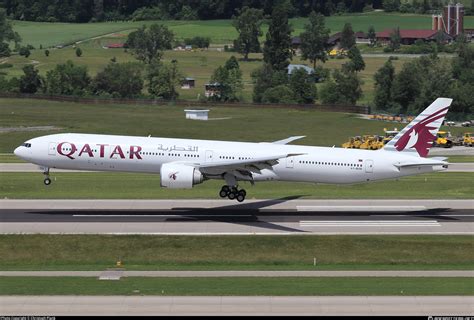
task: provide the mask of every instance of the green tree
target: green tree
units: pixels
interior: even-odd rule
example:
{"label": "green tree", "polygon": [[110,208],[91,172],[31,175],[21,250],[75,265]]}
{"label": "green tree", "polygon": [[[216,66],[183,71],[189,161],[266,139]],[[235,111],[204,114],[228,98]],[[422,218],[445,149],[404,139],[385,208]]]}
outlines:
{"label": "green tree", "polygon": [[179,96],[177,88],[180,84],[182,76],[178,69],[176,60],[169,65],[166,65],[160,62],[154,61],[148,65],[147,69],[148,91],[153,97],[157,97],[162,98],[168,100],[176,100]]}
{"label": "green tree", "polygon": [[211,78],[211,82],[220,84],[220,95],[211,97],[211,99],[215,99],[227,101],[239,101],[240,99],[241,92],[243,88],[242,75],[240,68],[236,59],[232,56],[226,63],[225,66],[219,66],[214,72]]}
{"label": "green tree", "polygon": [[81,48],[77,47],[79,48],[76,48],[75,53],[77,57],[81,57],[82,56],[82,52]]}
{"label": "green tree", "polygon": [[371,25],[368,30],[367,36],[370,42],[370,46],[374,46],[376,43],[376,35],[375,28]]}
{"label": "green tree", "polygon": [[390,12],[399,11],[400,5],[400,0],[383,0],[382,3],[383,3],[383,7],[385,12]]}
{"label": "green tree", "polygon": [[100,72],[96,76],[93,81],[93,91],[97,94],[102,94],[104,93],[112,95],[114,97],[130,98],[139,96],[143,87],[142,68],[139,64],[131,62],[125,63],[110,63]]}
{"label": "green tree", "polygon": [[410,104],[413,102],[420,93],[420,89],[422,84],[422,75],[420,72],[419,67],[415,61],[407,63],[405,63],[402,68],[402,69],[395,77],[393,82],[392,93],[393,101],[399,104],[400,108],[400,113],[406,113]]}
{"label": "green tree", "polygon": [[32,94],[37,92],[41,87],[43,82],[38,70],[35,69],[33,65],[27,65],[23,67],[23,69],[24,75],[21,76],[19,80],[19,84],[20,92],[24,93],[28,93]]}
{"label": "green tree", "polygon": [[327,61],[327,41],[329,37],[329,29],[325,27],[324,16],[320,14],[316,14],[313,10],[309,17],[309,23],[304,25],[304,32],[300,34],[301,42],[301,51],[303,60],[310,60],[313,64],[313,68],[317,67],[316,66],[316,61],[319,60],[323,62]]}
{"label": "green tree", "polygon": [[261,50],[259,41],[259,37],[262,35],[261,26],[263,22],[263,10],[256,9],[254,8],[244,7],[240,10],[237,10],[238,15],[232,17],[232,23],[239,34],[238,38],[234,42],[234,47],[236,51],[244,56],[244,60],[247,61],[249,53],[254,52],[260,52]]}
{"label": "green tree", "polygon": [[298,103],[303,104],[312,104],[317,98],[317,90],[314,82],[314,78],[306,72],[306,70],[302,68],[296,68],[292,73],[289,80],[288,86],[292,91],[294,96],[294,100]]}
{"label": "green tree", "polygon": [[48,57],[49,57],[50,52],[47,48],[44,52],[45,56]]}
{"label": "green tree", "polygon": [[72,61],[68,60],[65,64],[59,64],[53,69],[48,71],[46,75],[45,86],[45,93],[53,95],[84,95],[86,92],[90,83],[91,79],[88,73],[86,66],[75,65]]}
{"label": "green tree", "polygon": [[9,42],[14,41],[16,46],[21,42],[21,38],[17,32],[14,32],[11,23],[7,19],[6,13],[4,9],[0,8],[0,57],[5,57],[10,56],[11,52],[9,46]]}
{"label": "green tree", "polygon": [[390,35],[390,43],[389,48],[393,51],[398,50],[400,47],[401,40],[400,31],[399,27],[393,30],[393,31]]}
{"label": "green tree", "polygon": [[26,47],[21,47],[19,51],[19,55],[24,57],[27,58],[31,55],[31,52],[29,48],[25,46]]}
{"label": "green tree", "polygon": [[474,84],[474,48],[464,44],[460,44],[458,47],[458,56],[452,59],[452,63],[453,77],[456,79],[466,83]]}
{"label": "green tree", "polygon": [[351,48],[356,45],[356,41],[354,32],[350,23],[345,23],[345,24],[341,33],[341,39],[340,44],[341,48],[349,50]]}
{"label": "green tree", "polygon": [[171,49],[174,36],[172,32],[165,26],[160,24],[152,24],[149,28],[143,27],[129,34],[126,44],[137,59],[149,64],[153,60],[160,61],[164,50]]}
{"label": "green tree", "polygon": [[330,80],[323,84],[320,91],[320,96],[323,103],[332,104],[355,104],[360,97],[362,97],[362,90],[361,88],[362,82],[356,73],[352,72],[340,71],[336,69],[333,73],[334,81]]}
{"label": "green tree", "polygon": [[262,102],[267,103],[281,103],[292,104],[296,102],[294,98],[294,94],[292,90],[286,85],[279,85],[272,88],[268,88],[264,93],[262,97]]}
{"label": "green tree", "polygon": [[386,110],[391,108],[392,102],[391,90],[395,75],[395,69],[390,59],[374,74],[375,85],[374,83],[375,90],[374,101],[375,106],[379,109]]}
{"label": "green tree", "polygon": [[292,29],[288,22],[287,7],[282,5],[278,5],[273,9],[269,29],[266,35],[266,39],[263,52],[264,62],[270,65],[274,70],[285,71],[293,54],[291,46],[291,35]]}
{"label": "green tree", "polygon": [[264,93],[270,88],[275,87],[279,85],[286,85],[288,81],[288,74],[286,70],[280,71],[274,70],[271,66],[267,64],[262,64],[264,65],[254,70],[251,75],[253,84],[253,102],[262,102]]}
{"label": "green tree", "polygon": [[344,64],[342,67],[348,71],[353,72],[359,72],[365,69],[365,63],[358,48],[354,46],[349,50],[348,55],[349,59],[350,57],[350,61]]}

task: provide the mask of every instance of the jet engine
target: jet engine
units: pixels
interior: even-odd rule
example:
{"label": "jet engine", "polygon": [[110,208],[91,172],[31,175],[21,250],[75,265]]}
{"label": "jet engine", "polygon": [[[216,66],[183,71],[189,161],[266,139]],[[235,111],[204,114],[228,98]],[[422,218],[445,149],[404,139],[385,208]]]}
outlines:
{"label": "jet engine", "polygon": [[188,165],[168,163],[162,165],[160,171],[161,187],[171,188],[176,189],[180,188],[183,189],[189,189],[193,187],[193,185],[199,184],[203,182],[204,178],[201,172],[197,169]]}

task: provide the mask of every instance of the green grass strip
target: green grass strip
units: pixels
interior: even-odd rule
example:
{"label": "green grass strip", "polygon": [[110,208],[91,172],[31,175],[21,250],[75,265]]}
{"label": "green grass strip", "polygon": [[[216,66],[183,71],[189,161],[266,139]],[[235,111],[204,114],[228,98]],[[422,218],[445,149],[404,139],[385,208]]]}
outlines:
{"label": "green grass strip", "polygon": [[138,277],[123,278],[119,281],[102,281],[95,278],[65,277],[0,277],[0,295],[162,295],[199,296],[254,296],[267,295],[276,296],[295,295],[299,296],[320,295],[394,295],[398,296],[409,295],[474,295],[474,278],[406,278],[394,277],[372,278],[342,278],[338,277],[320,278],[297,278],[293,277],[283,278],[155,278]]}
{"label": "green grass strip", "polygon": [[[474,270],[473,236],[405,235],[380,235],[266,236],[156,236],[134,235],[119,236],[99,235],[0,235],[0,270],[103,270],[114,265],[119,258],[127,270],[444,270]],[[318,261],[314,267],[314,257]]]}
{"label": "green grass strip", "polygon": [[[23,199],[141,199],[218,199],[218,192],[223,184],[223,181],[209,180],[191,189],[180,190],[161,188],[159,175],[150,174],[106,173],[57,173],[51,172],[52,185],[46,187],[43,183],[43,177],[41,173],[14,173],[8,172],[0,173],[0,198]],[[471,199],[474,192],[474,173],[438,173],[407,177],[396,180],[392,180],[350,185],[331,185],[304,183],[278,182],[266,182],[256,183],[254,187],[247,183],[242,183],[241,187],[247,189],[247,199],[273,199],[293,196],[294,197],[314,199],[361,199],[365,198],[374,199]]]}

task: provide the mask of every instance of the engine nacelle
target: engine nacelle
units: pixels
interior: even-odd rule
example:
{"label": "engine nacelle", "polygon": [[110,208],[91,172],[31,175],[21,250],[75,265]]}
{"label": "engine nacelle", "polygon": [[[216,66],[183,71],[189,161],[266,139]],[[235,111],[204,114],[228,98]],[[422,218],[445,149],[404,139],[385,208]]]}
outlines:
{"label": "engine nacelle", "polygon": [[161,187],[172,188],[177,188],[188,189],[193,187],[193,185],[202,183],[204,178],[201,172],[197,169],[191,166],[179,164],[167,163],[169,164],[163,164],[160,171]]}

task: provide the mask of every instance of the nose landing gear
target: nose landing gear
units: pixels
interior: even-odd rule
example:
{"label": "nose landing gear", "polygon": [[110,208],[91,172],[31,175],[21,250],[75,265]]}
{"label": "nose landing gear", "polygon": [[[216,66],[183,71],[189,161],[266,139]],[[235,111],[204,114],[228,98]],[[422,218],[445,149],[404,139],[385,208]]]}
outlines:
{"label": "nose landing gear", "polygon": [[45,175],[44,183],[47,187],[48,186],[51,184],[51,180],[49,176],[49,168],[44,168],[43,174]]}
{"label": "nose landing gear", "polygon": [[224,185],[221,189],[219,193],[219,194],[221,198],[225,198],[226,197],[230,199],[230,200],[237,199],[238,202],[243,202],[245,199],[246,195],[246,191],[243,189],[238,190],[237,186],[230,187],[226,185]]}

